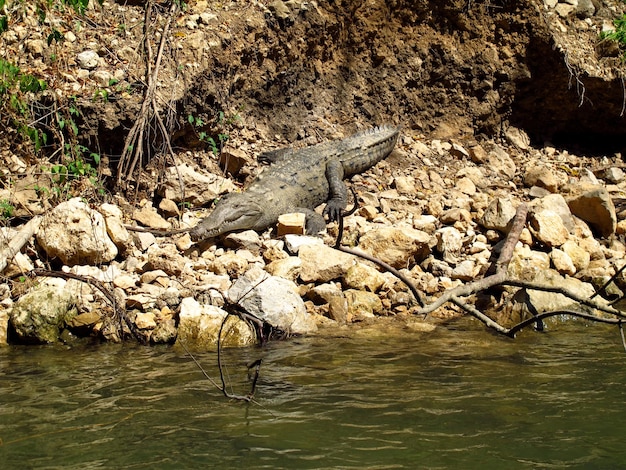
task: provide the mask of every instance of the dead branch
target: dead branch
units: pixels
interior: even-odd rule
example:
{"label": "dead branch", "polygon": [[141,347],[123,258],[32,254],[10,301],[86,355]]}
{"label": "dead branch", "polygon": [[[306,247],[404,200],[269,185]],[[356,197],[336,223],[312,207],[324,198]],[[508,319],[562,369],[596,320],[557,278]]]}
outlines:
{"label": "dead branch", "polygon": [[499,256],[495,264],[495,273],[482,279],[465,284],[444,293],[436,300],[416,313],[425,315],[432,312],[446,303],[451,301],[454,298],[458,299],[454,302],[460,302],[459,297],[465,297],[493,287],[502,284],[507,278],[507,273],[508,265],[513,255],[514,249],[526,221],[528,209],[525,204],[521,204],[517,210],[511,228],[502,248]]}
{"label": "dead branch", "polygon": [[30,240],[37,230],[41,222],[42,218],[40,216],[36,216],[23,226],[16,236],[11,239],[6,247],[0,253],[0,273],[5,269],[9,262],[22,248]]}
{"label": "dead branch", "polygon": [[411,291],[419,305],[423,307],[424,303],[421,294],[409,279],[400,272],[388,264],[377,258],[366,253],[341,246],[341,242],[343,237],[344,217],[353,214],[358,207],[357,195],[353,187],[351,185],[350,189],[353,195],[354,205],[349,211],[344,211],[338,221],[338,233],[334,248],[340,251],[365,259],[374,263],[383,269],[391,273],[403,282]]}
{"label": "dead branch", "polygon": [[123,331],[122,322],[126,325],[134,337],[141,342],[145,342],[136,327],[126,314],[125,307],[120,304],[113,291],[102,282],[89,276],[85,276],[67,272],[42,269],[34,269],[27,274],[31,277],[54,277],[66,279],[72,279],[80,281],[92,286],[100,291],[111,305],[113,313],[110,319],[112,324],[117,329],[116,333],[119,338],[123,338]]}
{"label": "dead branch", "polygon": [[144,147],[150,127],[150,123],[152,119],[156,120],[160,132],[170,155],[174,156],[166,127],[160,116],[156,98],[158,77],[165,46],[169,39],[169,28],[178,8],[178,2],[172,2],[167,20],[162,32],[161,38],[156,58],[154,60],[150,39],[149,25],[154,2],[148,1],[145,6],[144,27],[147,70],[147,85],[142,106],[137,119],[126,137],[122,154],[119,162],[117,184],[121,184],[123,179],[131,176],[141,169],[144,158]]}
{"label": "dead branch", "polygon": [[219,371],[222,384],[220,388],[225,397],[242,401],[246,401],[248,402],[253,401],[258,375],[260,369],[261,359],[259,359],[247,368],[255,367],[256,372],[250,392],[245,395],[240,395],[227,391],[224,370],[221,358],[221,340],[223,328],[231,314],[229,313],[222,322],[218,333],[217,344],[217,358]]}
{"label": "dead branch", "polygon": [[[540,324],[543,319],[558,315],[568,315],[602,323],[618,325],[625,350],[626,346],[622,325],[626,318],[626,314],[603,301],[594,300],[595,295],[588,298],[579,295],[563,286],[550,286],[536,282],[513,279],[508,276],[508,266],[513,256],[514,250],[526,222],[528,209],[526,204],[521,204],[517,209],[511,228],[504,242],[498,258],[493,266],[493,273],[483,278],[457,287],[444,293],[428,305],[424,305],[416,288],[409,279],[377,258],[358,251],[339,246],[343,224],[340,222],[340,231],[335,248],[373,262],[395,275],[407,285],[422,307],[415,314],[427,315],[449,302],[452,303],[500,334],[513,338],[522,329],[533,324]],[[503,326],[462,299],[497,286],[510,286],[533,290],[557,293],[567,297],[585,308],[602,312],[615,318],[609,318],[585,311],[563,310],[539,313],[509,328]],[[624,265],[602,288],[603,289],[626,268]]]}

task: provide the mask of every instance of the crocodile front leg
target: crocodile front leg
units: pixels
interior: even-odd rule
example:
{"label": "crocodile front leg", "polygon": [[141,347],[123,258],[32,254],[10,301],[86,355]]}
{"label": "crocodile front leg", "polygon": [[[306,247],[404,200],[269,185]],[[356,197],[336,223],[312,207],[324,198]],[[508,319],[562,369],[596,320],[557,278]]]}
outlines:
{"label": "crocodile front leg", "polygon": [[343,182],[344,170],[341,162],[337,160],[330,160],[327,165],[325,174],[329,185],[329,198],[323,212],[323,214],[328,216],[329,221],[334,221],[339,220],[347,205],[348,199],[346,184]]}

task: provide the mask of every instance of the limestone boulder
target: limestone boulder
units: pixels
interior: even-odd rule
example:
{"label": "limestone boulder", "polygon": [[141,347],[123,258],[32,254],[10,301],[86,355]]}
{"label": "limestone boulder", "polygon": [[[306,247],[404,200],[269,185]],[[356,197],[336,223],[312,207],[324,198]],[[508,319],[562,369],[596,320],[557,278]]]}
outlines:
{"label": "limestone boulder", "polygon": [[[180,305],[178,334],[176,340],[177,345],[183,343],[185,347],[197,350],[212,350],[216,347],[221,326],[229,314],[221,308],[211,305],[201,304],[190,296],[182,300]],[[231,347],[245,346],[256,343],[255,333],[249,325],[236,316],[231,315],[226,321],[222,332],[221,341],[222,346]]]}
{"label": "limestone boulder", "polygon": [[296,284],[284,278],[272,276],[260,268],[254,267],[237,279],[226,294],[232,303],[237,303],[248,312],[265,321],[271,325],[291,334],[307,334],[317,330],[316,323],[307,311],[303,301],[299,294]]}
{"label": "limestone boulder", "polygon": [[561,246],[561,250],[569,257],[572,262],[576,271],[581,271],[585,269],[589,266],[591,259],[591,255],[588,251],[584,249],[578,241],[573,240],[569,240]]}
{"label": "limestone boulder", "polygon": [[454,227],[450,226],[440,228],[436,232],[436,237],[437,243],[436,247],[437,251],[443,255],[444,262],[452,263],[456,262],[460,254],[463,247],[463,234]]}
{"label": "limestone boulder", "polygon": [[497,230],[501,232],[508,232],[509,226],[516,213],[516,209],[511,199],[498,197],[493,199],[489,204],[484,212],[482,217],[479,222],[485,229]]}
{"label": "limestone boulder", "polygon": [[40,344],[53,343],[59,341],[61,332],[77,313],[73,295],[65,288],[65,282],[51,285],[43,284],[32,290],[16,301],[11,311],[10,318],[11,325],[19,340],[23,342]]}
{"label": "limestone boulder", "polygon": [[546,209],[539,212],[536,212],[530,216],[529,228],[533,236],[540,242],[549,247],[559,247],[567,241],[569,233],[560,216],[556,212]]}
{"label": "limestone boulder", "polygon": [[348,308],[347,320],[352,322],[365,320],[383,312],[383,306],[379,297],[375,293],[358,290],[350,289],[344,292],[347,300]]}
{"label": "limestone boulder", "polygon": [[0,308],[0,346],[8,345],[8,330],[10,317],[9,314],[9,310]]}
{"label": "limestone boulder", "polygon": [[576,226],[576,222],[564,197],[560,194],[548,194],[534,201],[529,208],[529,212],[532,214],[546,210],[550,210],[556,213],[561,217],[563,224],[567,229],[568,231],[573,232]]}
{"label": "limestone boulder", "polygon": [[147,205],[133,213],[132,218],[138,222],[142,225],[149,228],[157,230],[167,230],[171,228],[171,224],[164,219],[151,205]]}
{"label": "limestone boulder", "polygon": [[104,217],[108,234],[113,242],[121,252],[127,252],[133,247],[132,237],[124,225],[123,220],[123,215],[122,211],[118,206],[107,203],[103,203],[100,208],[100,212]]}
{"label": "limestone boulder", "polygon": [[608,237],[615,233],[617,222],[615,207],[607,190],[604,186],[600,185],[586,184],[574,185],[569,187],[569,194],[566,199],[572,213],[587,223],[602,237]]}
{"label": "limestone boulder", "polygon": [[284,278],[295,282],[298,277],[299,276],[302,264],[302,260],[298,257],[294,256],[275,260],[265,266],[265,270],[272,275]]}
{"label": "limestone boulder", "polygon": [[412,228],[412,227],[395,226],[393,227],[383,227],[374,229],[364,234],[361,238],[359,244],[360,249],[369,254],[396,268],[401,268],[406,266],[412,258],[416,264],[424,260],[431,253],[431,236],[424,232]]}
{"label": "limestone boulder", "polygon": [[526,170],[524,177],[524,184],[528,187],[536,186],[537,187],[543,188],[552,193],[556,192],[558,188],[558,180],[552,171],[545,166],[533,162]]}
{"label": "limestone boulder", "polygon": [[108,235],[104,218],[100,213],[92,209],[79,198],[74,198],[60,204],[44,216],[36,235],[38,243],[50,258],[57,258],[67,265],[83,264],[96,265],[112,261],[118,254],[118,248]]}
{"label": "limestone boulder", "polygon": [[368,291],[371,292],[376,292],[385,284],[386,280],[385,276],[377,269],[367,264],[360,262],[358,262],[350,267],[342,279],[344,285],[349,288]]}
{"label": "limestone boulder", "polygon": [[[515,297],[514,301],[518,303],[517,308],[538,313],[570,309],[575,310],[579,309],[579,304],[570,298],[560,293],[541,291],[529,289],[522,289]],[[574,278],[566,277],[562,276],[555,271],[549,269],[537,273],[535,281],[547,287],[562,287],[568,291],[584,298],[589,298],[594,295],[595,291],[592,285]]]}
{"label": "limestone boulder", "polygon": [[355,257],[322,244],[316,244],[312,245],[301,245],[298,251],[298,256],[302,262],[300,270],[300,278],[304,283],[313,282],[322,283],[343,277],[356,262]]}
{"label": "limestone boulder", "polygon": [[228,179],[217,175],[201,173],[185,163],[179,166],[167,168],[163,183],[158,190],[159,195],[176,202],[188,202],[194,205],[202,205],[216,198],[221,194],[235,190],[234,184]]}

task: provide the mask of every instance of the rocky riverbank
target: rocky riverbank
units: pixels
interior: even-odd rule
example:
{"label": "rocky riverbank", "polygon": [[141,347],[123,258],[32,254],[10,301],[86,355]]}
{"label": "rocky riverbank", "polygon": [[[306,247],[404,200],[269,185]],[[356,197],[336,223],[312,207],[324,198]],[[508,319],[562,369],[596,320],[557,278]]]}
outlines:
{"label": "rocky riverbank", "polygon": [[[489,274],[519,204],[529,204],[529,215],[507,270],[512,278],[565,287],[587,298],[623,266],[625,226],[619,211],[625,188],[621,150],[625,136],[623,67],[618,44],[599,39],[625,11],[623,2],[603,1],[419,2],[192,1],[182,11],[176,3],[134,4],[108,1],[91,3],[78,13],[66,1],[55,4],[6,2],[0,18],[0,56],[6,72],[0,87],[0,105],[12,118],[1,122],[0,191],[2,257],[11,258],[0,283],[0,343],[44,343],[83,337],[118,341],[128,337],[154,343],[183,342],[203,349],[213,344],[225,313],[240,307],[286,333],[314,334],[315,330],[394,320],[421,332],[463,312],[449,303],[426,316],[405,283],[366,260],[332,249],[339,231],[335,224],[319,239],[279,233],[299,229],[290,222],[267,233],[243,232],[196,246],[185,233],[166,237],[127,228],[133,226],[162,230],[192,227],[208,212],[215,198],[244,187],[263,169],[255,160],[259,152],[285,146],[300,147],[348,135],[375,124],[390,123],[404,127],[397,148],[386,160],[348,182],[357,193],[358,211],[344,220],[343,244],[369,253],[401,272],[429,304],[446,292]],[[560,295],[508,287],[466,300],[506,325],[532,312],[570,308],[573,301]],[[247,344],[255,340],[250,327],[233,319],[229,344]],[[124,173],[131,151],[146,144],[138,163],[147,163],[142,175]],[[129,130],[143,117],[147,119],[139,145],[128,145]],[[626,282],[621,274],[604,297],[619,298]]]}
{"label": "rocky riverbank", "polygon": [[[176,194],[178,174],[188,197],[210,200],[231,189],[228,180],[199,170],[171,171],[172,181],[164,181],[158,192],[167,195],[156,208],[147,200],[130,213],[113,203],[94,208],[75,197],[43,215],[34,237],[5,270],[3,275],[14,278],[46,266],[43,259],[55,262],[68,279],[38,277],[3,285],[2,328],[14,342],[54,342],[74,335],[119,340],[132,332],[148,343],[183,341],[200,349],[214,345],[221,323],[234,303],[287,333],[312,334],[320,327],[340,328],[386,316],[405,323],[407,328],[427,330],[458,312],[447,306],[426,317],[412,315],[421,309],[404,283],[366,260],[332,249],[338,227],[330,226],[325,237],[312,237],[290,234],[277,238],[275,231],[235,233],[201,245],[193,245],[187,233],[165,237],[126,229],[129,224],[163,230],[193,226],[208,210],[175,213],[183,194]],[[520,203],[529,202],[529,216],[509,266],[509,275],[518,279],[565,286],[588,297],[624,264],[626,222],[618,219],[613,201],[621,198],[626,190],[620,156],[593,161],[548,147],[539,150],[528,147],[522,131],[509,129],[507,143],[462,144],[458,142],[418,139],[405,131],[395,152],[368,172],[353,177],[351,183],[358,195],[359,210],[345,219],[343,243],[367,252],[402,272],[429,301],[455,287],[486,275]],[[529,311],[540,312],[577,306],[560,294],[524,295],[512,288],[483,308],[504,324],[514,322]],[[233,317],[226,344],[249,344],[255,340],[253,329]],[[117,309],[123,309],[130,322],[121,333],[115,326],[110,300],[93,283],[103,284],[115,296]],[[609,291],[614,298],[626,285],[626,279],[621,275]],[[21,227],[2,229],[5,239],[15,239]],[[203,194],[190,194],[191,188],[200,188]]]}

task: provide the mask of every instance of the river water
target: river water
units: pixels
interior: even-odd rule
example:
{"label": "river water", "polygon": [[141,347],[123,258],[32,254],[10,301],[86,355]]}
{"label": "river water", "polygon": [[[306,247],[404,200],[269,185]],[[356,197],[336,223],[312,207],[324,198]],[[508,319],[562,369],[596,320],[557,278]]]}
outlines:
{"label": "river water", "polygon": [[[624,433],[626,394],[626,358],[617,329],[576,321],[552,324],[546,333],[526,331],[513,341],[492,335],[469,318],[427,334],[405,331],[350,330],[336,337],[298,338],[261,348],[225,351],[230,383],[236,393],[247,394],[246,362],[263,358],[254,404],[228,400],[215,389],[185,352],[176,348],[105,344],[75,346],[15,347],[0,348],[0,468],[7,469],[392,469],[577,469],[626,468]],[[218,380],[215,353],[207,352],[194,354],[210,376]]]}

